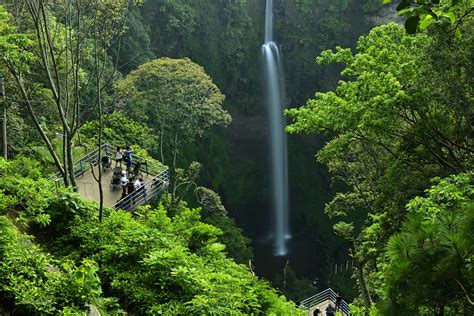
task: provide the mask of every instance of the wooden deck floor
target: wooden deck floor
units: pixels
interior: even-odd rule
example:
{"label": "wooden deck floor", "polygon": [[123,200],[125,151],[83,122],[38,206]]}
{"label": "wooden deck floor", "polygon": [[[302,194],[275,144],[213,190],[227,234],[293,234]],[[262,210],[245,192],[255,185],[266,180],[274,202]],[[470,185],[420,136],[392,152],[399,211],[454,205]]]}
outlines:
{"label": "wooden deck floor", "polygon": [[[99,195],[99,185],[95,180],[93,176],[92,171],[88,171],[81,176],[77,177],[78,192],[84,199],[96,201],[98,204],[100,200]],[[112,207],[120,198],[122,193],[121,185],[114,189],[111,184],[113,172],[108,168],[102,175],[102,180],[104,195],[104,206]],[[145,182],[152,178],[145,173],[141,175]],[[98,165],[94,169],[95,174],[98,175]],[[115,162],[112,162],[112,167],[114,166]],[[121,168],[126,168],[123,164]]]}

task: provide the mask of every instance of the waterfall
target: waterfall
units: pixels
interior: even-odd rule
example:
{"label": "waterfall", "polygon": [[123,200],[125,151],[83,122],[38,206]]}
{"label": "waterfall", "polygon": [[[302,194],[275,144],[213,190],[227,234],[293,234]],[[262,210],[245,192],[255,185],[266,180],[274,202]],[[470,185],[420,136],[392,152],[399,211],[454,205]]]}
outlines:
{"label": "waterfall", "polygon": [[290,236],[289,229],[288,208],[288,180],[287,157],[287,144],[286,135],[284,131],[285,121],[283,114],[285,94],[282,62],[280,49],[273,40],[273,0],[266,0],[265,29],[265,42],[262,46],[262,51],[264,66],[265,90],[270,122],[272,167],[272,188],[274,215],[274,235],[275,254],[281,256],[287,253],[286,241]]}

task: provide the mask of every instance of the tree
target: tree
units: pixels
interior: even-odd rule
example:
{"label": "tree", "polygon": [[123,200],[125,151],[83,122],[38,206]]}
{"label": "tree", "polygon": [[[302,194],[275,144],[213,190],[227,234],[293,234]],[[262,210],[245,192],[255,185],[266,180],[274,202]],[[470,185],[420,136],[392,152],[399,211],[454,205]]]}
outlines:
{"label": "tree", "polygon": [[[177,156],[183,146],[191,143],[196,137],[200,137],[213,126],[226,126],[231,121],[231,117],[222,107],[224,96],[206,73],[203,68],[186,58],[180,59],[161,58],[144,64],[132,72],[123,80],[116,85],[123,103],[121,110],[135,120],[140,121],[147,120],[149,125],[160,132],[161,162],[171,161],[171,175],[175,179],[177,168]],[[172,192],[175,191],[172,183]],[[172,200],[176,198],[175,193]]]}
{"label": "tree", "polygon": [[138,6],[134,6],[130,10],[125,19],[125,30],[121,39],[115,43],[109,50],[109,54],[117,61],[117,70],[124,74],[128,74],[131,70],[135,69],[140,65],[154,58],[154,54],[151,52],[150,45],[150,27],[144,24],[143,18],[140,14],[140,10]]}
{"label": "tree", "polygon": [[364,269],[368,290],[376,297],[381,286],[376,272],[384,262],[383,255],[388,238],[399,230],[406,214],[405,205],[413,197],[421,194],[429,185],[431,178],[470,171],[474,155],[471,123],[473,112],[471,104],[473,60],[472,21],[463,25],[464,37],[454,39],[443,31],[433,30],[431,36],[420,34],[414,37],[406,34],[403,28],[393,23],[373,29],[368,36],[359,38],[356,55],[349,49],[337,48],[337,52],[325,51],[317,59],[319,63],[346,63],[345,69],[341,73],[350,80],[340,81],[336,91],[319,93],[303,107],[286,111],[295,121],[286,129],[291,132],[309,133],[325,132],[331,139],[317,154],[318,159],[327,164],[336,179],[344,181],[349,187],[348,191],[338,193],[326,207],[326,212],[332,217],[345,216],[350,212],[365,220],[363,227],[355,227],[352,239],[356,244],[354,254],[363,254]]}
{"label": "tree", "polygon": [[253,258],[251,246],[250,245],[251,240],[245,237],[241,229],[237,227],[233,219],[227,215],[227,211],[222,203],[220,196],[215,192],[208,188],[204,187],[196,187],[194,193],[198,202],[202,207],[202,220],[207,223],[222,229],[222,234],[218,237],[220,242],[226,246],[227,254],[231,257],[238,263],[244,264]]}
{"label": "tree", "polygon": [[0,91],[1,103],[3,108],[2,129],[2,147],[4,159],[7,159],[7,105],[5,93],[5,82],[6,70],[3,64],[8,61],[19,66],[33,59],[33,55],[31,53],[25,52],[24,47],[32,43],[26,34],[15,34],[15,27],[11,25],[10,16],[5,10],[3,6],[0,5],[0,51],[2,58],[0,70]]}
{"label": "tree", "polygon": [[427,314],[434,315],[442,315],[446,312],[460,314],[471,314],[474,310],[474,277],[472,264],[474,259],[474,239],[472,235],[474,228],[474,186],[472,182],[472,174],[461,174],[443,179],[435,178],[433,186],[427,190],[425,197],[416,197],[407,204],[408,215],[402,226],[401,232],[391,237],[388,243],[387,254],[388,263],[384,268],[382,273],[385,279],[385,287],[383,292],[385,295],[384,314],[405,313],[425,314],[422,311],[427,309]]}
{"label": "tree", "polygon": [[[396,10],[402,15],[406,16],[405,27],[406,31],[411,34],[415,33],[418,29],[422,30],[427,28],[431,24],[438,21],[448,24],[450,29],[460,35],[459,27],[464,21],[474,10],[474,3],[470,0],[424,0],[420,1],[404,0],[400,0]],[[391,3],[393,0],[384,0],[384,3]]]}
{"label": "tree", "polygon": [[[33,123],[51,155],[66,185],[76,186],[73,155],[73,139],[82,123],[84,113],[82,107],[85,100],[93,100],[94,104],[100,104],[100,98],[90,98],[86,92],[92,83],[96,89],[93,94],[100,96],[102,87],[110,83],[110,73],[105,73],[106,67],[103,61],[104,51],[110,45],[110,41],[121,31],[120,22],[127,9],[128,0],[118,0],[97,1],[93,0],[84,1],[66,0],[53,2],[44,0],[27,0],[16,2],[12,5],[20,19],[20,27],[33,34],[34,42],[23,48],[33,55],[38,66],[34,71],[18,64],[11,59],[5,59],[6,64],[16,82]],[[51,116],[56,118],[56,124],[60,125],[63,139],[63,146],[59,151],[52,145],[52,138],[41,123],[41,116],[45,114],[36,106],[37,103],[54,105],[51,109],[55,112]],[[84,68],[87,63],[94,65],[91,73],[85,73]]]}

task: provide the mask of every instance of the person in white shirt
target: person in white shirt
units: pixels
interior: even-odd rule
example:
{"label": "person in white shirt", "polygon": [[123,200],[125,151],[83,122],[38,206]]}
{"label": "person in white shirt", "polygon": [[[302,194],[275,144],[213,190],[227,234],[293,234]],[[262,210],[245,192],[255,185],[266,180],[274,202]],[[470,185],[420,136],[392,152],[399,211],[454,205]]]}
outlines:
{"label": "person in white shirt", "polygon": [[120,179],[121,185],[124,193],[126,194],[127,190],[127,185],[129,181],[128,179],[125,170],[124,172],[123,170],[122,175]]}
{"label": "person in white shirt", "polygon": [[140,177],[139,179],[135,181],[134,186],[137,193],[140,197],[139,200],[142,196],[145,203],[147,200],[147,192],[145,187],[144,186],[144,182],[143,178]]}
{"label": "person in white shirt", "polygon": [[121,150],[119,146],[117,146],[117,148],[115,158],[115,167],[117,167],[117,165],[122,166],[123,155]]}
{"label": "person in white shirt", "polygon": [[140,180],[144,181],[141,179],[142,178],[138,179],[134,182],[134,185],[136,191],[138,191],[142,186],[142,182],[141,184]]}

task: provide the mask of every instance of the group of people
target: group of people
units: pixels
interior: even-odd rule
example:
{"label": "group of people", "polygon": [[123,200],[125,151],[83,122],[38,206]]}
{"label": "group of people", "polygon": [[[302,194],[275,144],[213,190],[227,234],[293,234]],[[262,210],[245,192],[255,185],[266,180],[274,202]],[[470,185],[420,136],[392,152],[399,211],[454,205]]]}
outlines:
{"label": "group of people", "polygon": [[[135,198],[142,197],[146,200],[146,190],[144,184],[144,180],[141,176],[137,179],[134,178],[139,172],[132,172],[132,154],[133,150],[131,146],[126,147],[125,151],[122,151],[119,145],[116,150],[115,157],[115,167],[120,168],[119,172],[122,167],[122,160],[126,165],[126,170],[122,170],[120,178],[120,184],[122,188],[122,193],[121,197],[118,202],[135,204]],[[130,205],[122,205],[122,208],[127,209]],[[130,196],[130,199],[126,199],[127,196]],[[135,194],[133,193],[138,192]],[[141,194],[137,193],[140,192]]]}
{"label": "group of people", "polygon": [[[124,169],[120,178],[120,182],[122,189],[122,195],[118,202],[127,203],[127,205],[122,205],[122,209],[128,209],[130,204],[135,204],[135,199],[141,199],[142,197],[146,200],[146,189],[144,185],[144,179],[141,177],[135,180],[133,176],[127,178],[127,173]],[[130,199],[125,197],[130,196]]]}
{"label": "group of people", "polygon": [[118,145],[116,150],[115,157],[115,167],[122,167],[122,161],[126,164],[127,170],[130,170],[132,165],[132,154],[133,150],[131,146],[130,145],[126,147],[125,151],[120,150],[122,149]]}
{"label": "group of people", "polygon": [[[329,304],[326,308],[325,310],[326,316],[335,316],[336,312],[340,310],[341,310],[341,306],[343,299],[341,294],[337,292],[336,297],[335,308],[330,302]],[[316,308],[313,312],[313,316],[322,316],[322,311],[318,308],[320,307],[316,307]]]}
{"label": "group of people", "polygon": [[141,177],[136,180],[135,180],[133,176],[132,176],[128,178],[127,176],[127,172],[124,170],[120,179],[120,181],[122,188],[122,198],[123,198],[128,195],[134,193],[132,192],[143,190],[144,186],[144,181],[142,177]]}

